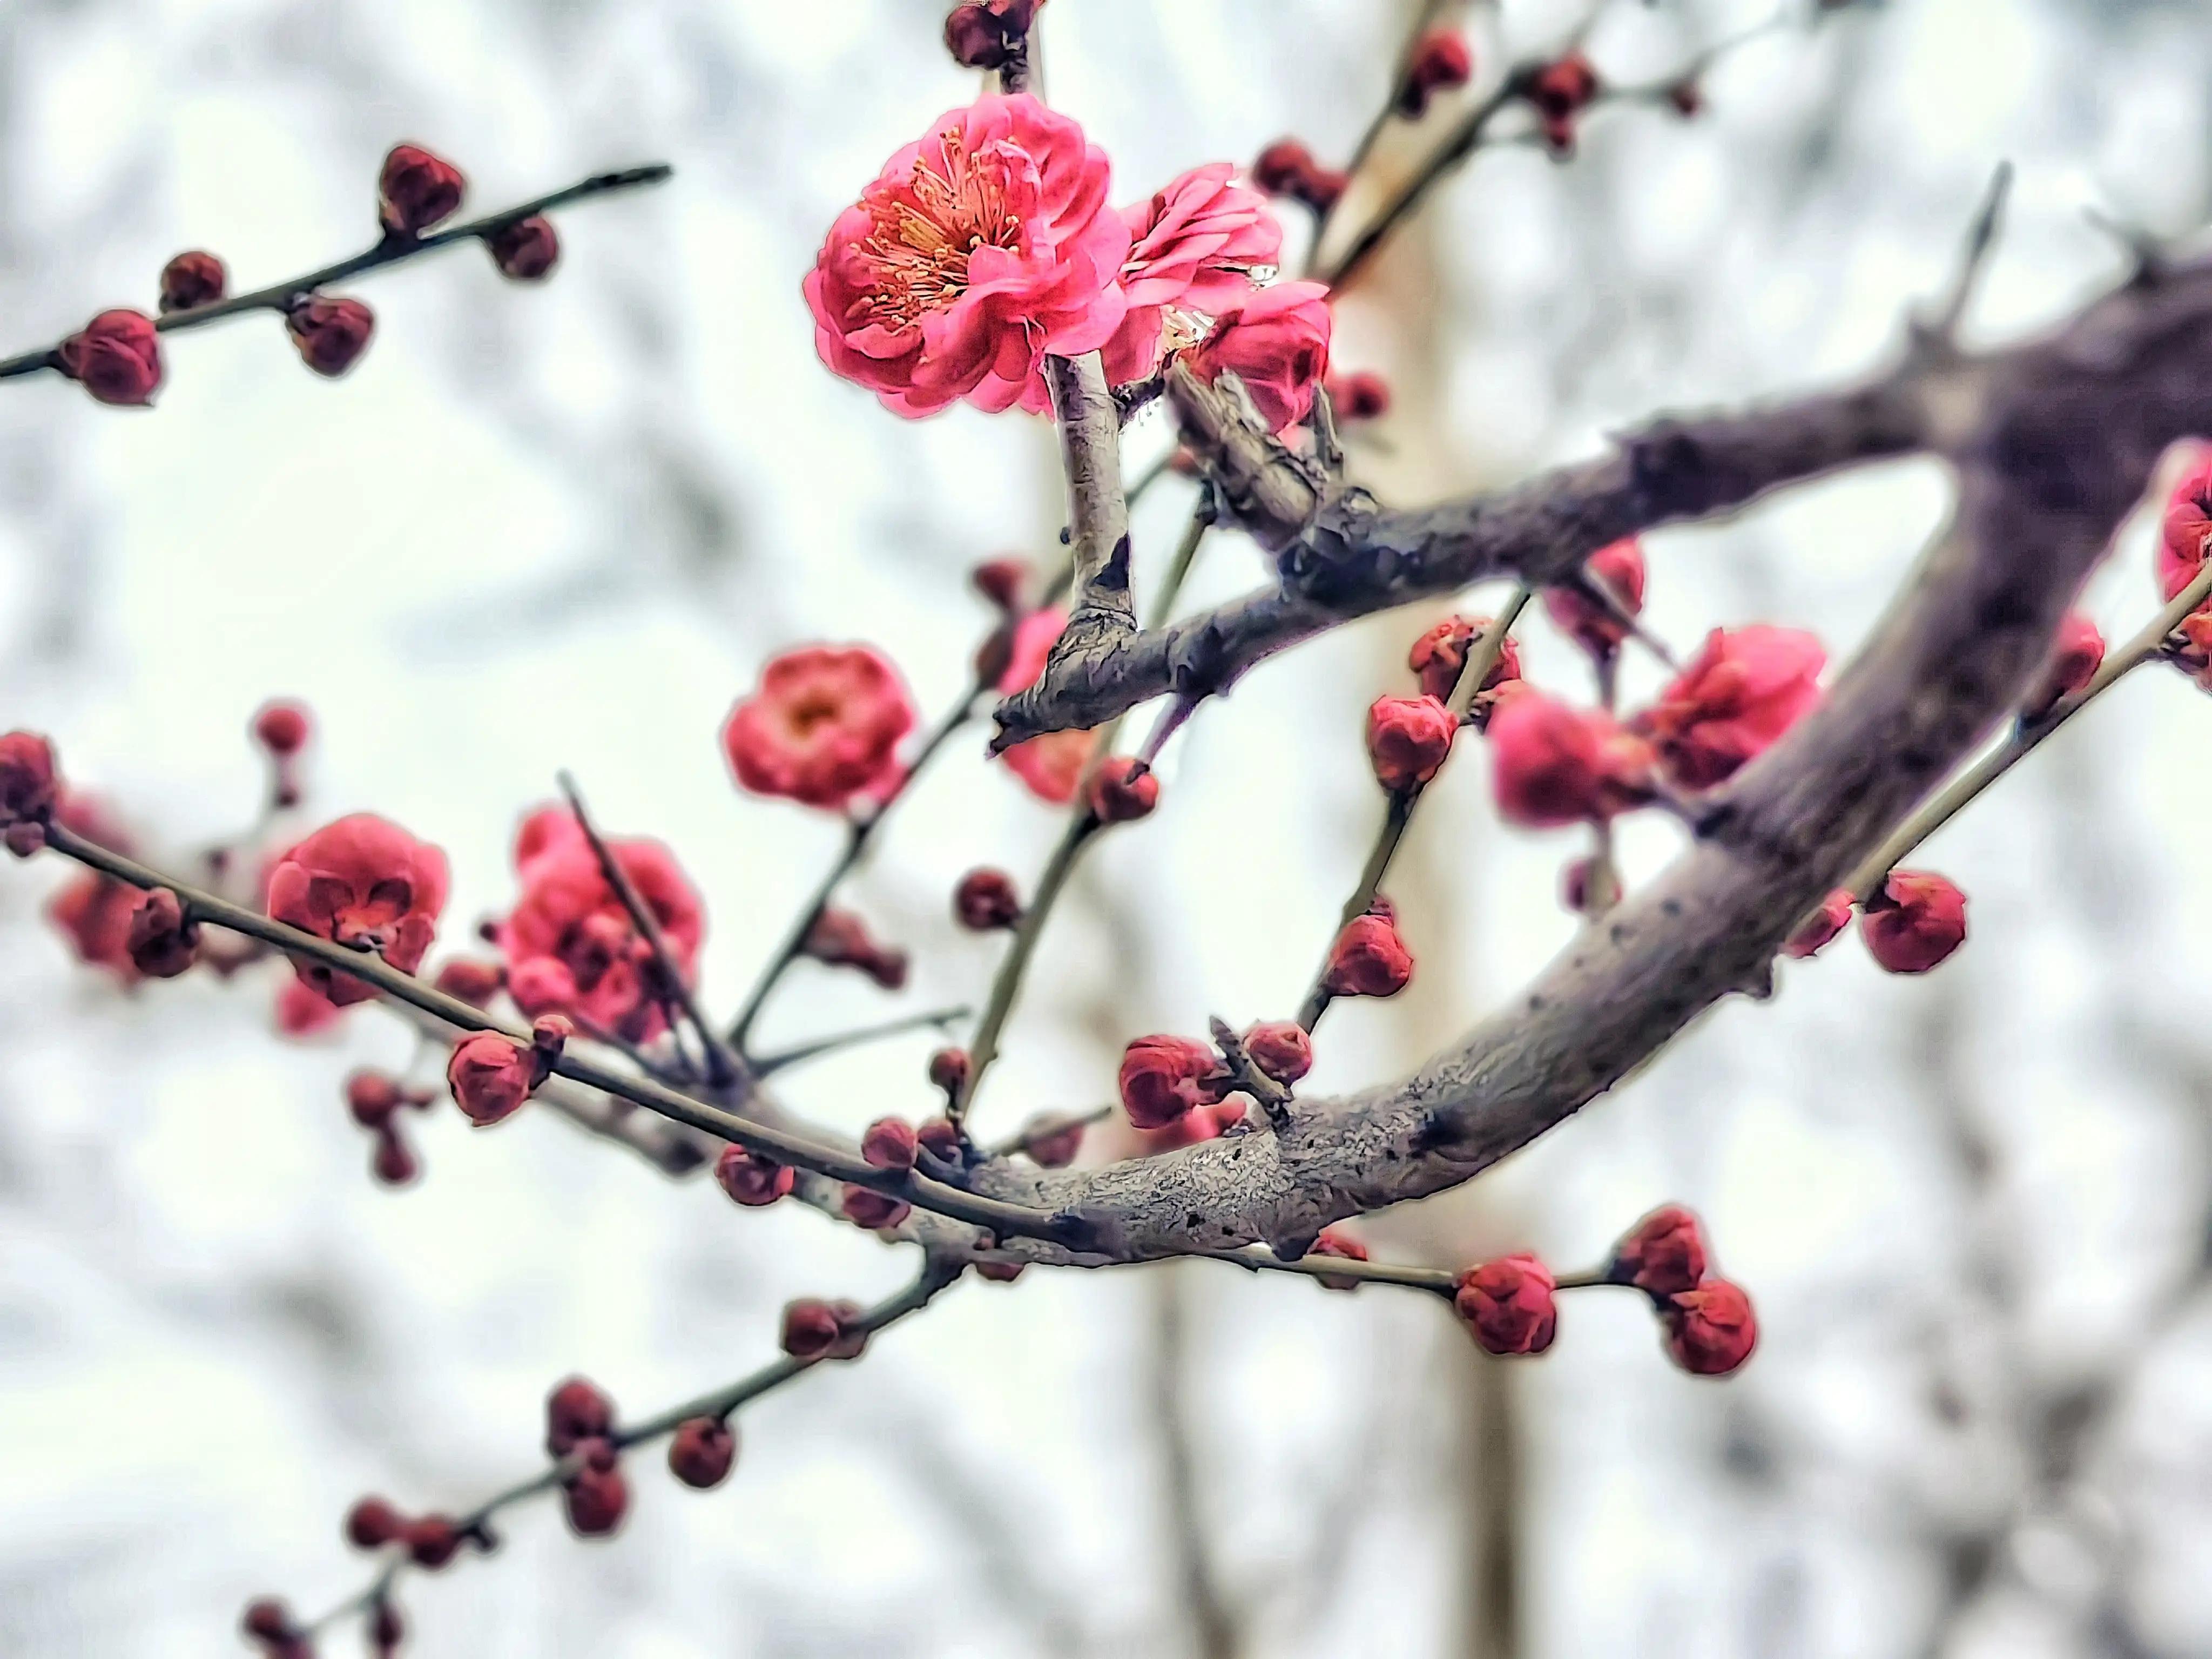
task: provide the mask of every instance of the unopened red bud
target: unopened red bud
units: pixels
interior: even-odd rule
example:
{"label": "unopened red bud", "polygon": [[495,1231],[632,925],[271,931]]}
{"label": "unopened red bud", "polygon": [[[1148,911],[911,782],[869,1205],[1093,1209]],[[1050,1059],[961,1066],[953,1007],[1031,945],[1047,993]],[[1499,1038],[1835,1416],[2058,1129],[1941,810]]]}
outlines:
{"label": "unopened red bud", "polygon": [[1459,722],[1442,702],[1427,695],[1416,698],[1379,697],[1368,712],[1367,746],[1372,769],[1381,787],[1394,793],[1412,790],[1431,781],[1448,757]]}
{"label": "unopened red bud", "polygon": [[[1491,626],[1491,618],[1453,616],[1434,625],[1417,639],[1408,653],[1407,666],[1418,676],[1423,694],[1441,702],[1449,702],[1465,671],[1468,654],[1475,641]],[[1477,692],[1493,691],[1522,676],[1518,644],[1509,636],[1504,640],[1496,661],[1485,675]]]}
{"label": "unopened red bud", "polygon": [[937,1115],[923,1121],[917,1129],[918,1146],[941,1160],[957,1163],[961,1161],[963,1147],[962,1132],[945,1116]]}
{"label": "unopened red bud", "polygon": [[532,1031],[532,1049],[542,1063],[541,1073],[560,1056],[568,1040],[574,1035],[574,1023],[565,1015],[555,1012],[539,1014],[533,1019]]}
{"label": "unopened red bud", "polygon": [[56,760],[51,744],[43,736],[16,730],[0,736],[0,825],[43,823],[53,815],[58,800]]}
{"label": "unopened red bud", "polygon": [[244,1610],[241,1625],[245,1633],[252,1640],[264,1644],[288,1643],[293,1639],[296,1632],[288,1605],[277,1597],[262,1597],[251,1601]]}
{"label": "unopened red bud", "polygon": [[1524,94],[1547,122],[1566,122],[1595,100],[1600,89],[1600,79],[1587,57],[1578,50],[1529,74],[1524,86]]}
{"label": "unopened red bud", "polygon": [[543,279],[551,272],[557,262],[560,250],[558,236],[551,222],[541,214],[525,218],[484,238],[485,244],[497,270],[510,280],[531,282]]}
{"label": "unopened red bud", "polygon": [[275,700],[264,704],[254,715],[251,727],[253,740],[272,755],[282,758],[294,755],[305,746],[312,732],[309,714],[303,706],[289,700]]}
{"label": "unopened red bud", "polygon": [[1794,959],[1809,959],[1840,933],[1850,922],[1856,901],[1850,889],[1839,888],[1832,890],[1822,902],[1820,908],[1795,931],[1781,947],[1784,954]]}
{"label": "unopened red bud", "polygon": [[373,1130],[384,1127],[404,1103],[399,1084],[387,1073],[372,1070],[361,1070],[349,1074],[343,1085],[349,1114],[361,1127]]}
{"label": "unopened red bud", "polygon": [[1680,1206],[1662,1206],[1644,1217],[1616,1243],[1606,1275],[1611,1283],[1632,1285],[1655,1297],[1665,1297],[1694,1288],[1705,1276],[1708,1255],[1696,1215]]}
{"label": "unopened red bud", "polygon": [[1541,1352],[1551,1346],[1556,1332],[1555,1279],[1534,1255],[1517,1253],[1474,1267],[1461,1275],[1455,1292],[1455,1307],[1481,1346],[1495,1355],[1519,1355]]}
{"label": "unopened red bud", "polygon": [[864,1159],[877,1168],[903,1170],[913,1168],[919,1143],[915,1127],[902,1118],[886,1117],[872,1123],[862,1136],[861,1146]]}
{"label": "unopened red bud", "polygon": [[1155,1034],[1134,1040],[1127,1046],[1118,1073],[1119,1098],[1133,1127],[1155,1130],[1173,1122],[1194,1108],[1211,1105],[1221,1099],[1226,1080],[1218,1054],[1209,1044],[1178,1036]]}
{"label": "unopened red bud", "polygon": [[380,1182],[388,1186],[403,1186],[413,1181],[420,1172],[419,1161],[396,1127],[387,1126],[378,1133],[371,1163],[372,1173]]}
{"label": "unopened red bud", "polygon": [[374,330],[374,316],[366,305],[354,299],[313,295],[287,312],[287,330],[303,362],[316,374],[333,378],[344,374],[368,348]]}
{"label": "unopened red bud", "polygon": [[580,1537],[606,1536],[617,1529],[626,1515],[630,1498],[626,1481],[618,1468],[585,1468],[567,1484],[563,1492],[565,1516],[572,1530]]}
{"label": "unopened red bud", "polygon": [[947,16],[943,34],[946,48],[956,63],[971,69],[995,70],[1006,65],[1020,40],[1020,32],[1010,33],[1006,20],[981,0],[969,0],[954,7]]}
{"label": "unopened red bud", "polygon": [[714,1170],[716,1181],[736,1203],[749,1207],[763,1207],[790,1194],[795,1184],[795,1170],[735,1146],[726,1146],[719,1155]]}
{"label": "unopened red bud", "polygon": [[1577,822],[1600,822],[1652,799],[1657,757],[1650,741],[1627,731],[1602,709],[1577,709],[1523,684],[1500,698],[1489,726],[1494,790],[1501,816],[1510,823],[1529,828],[1556,827]]}
{"label": "unopened red bud", "polygon": [[736,1431],[726,1421],[711,1416],[689,1419],[678,1425],[669,1446],[668,1464],[675,1477],[687,1486],[703,1490],[715,1486],[726,1478],[733,1465],[738,1447]]}
{"label": "unopened red bud", "polygon": [[[1627,636],[1627,629],[1615,612],[1570,587],[1551,587],[1545,592],[1546,610],[1552,621],[1594,655],[1604,659],[1617,651]],[[1609,544],[1590,555],[1583,566],[1584,577],[1613,598],[1620,611],[1634,617],[1642,609],[1647,579],[1646,562],[1638,540],[1631,537]]]}
{"label": "unopened red bud", "polygon": [[443,221],[459,209],[465,189],[462,173],[452,163],[418,145],[403,143],[394,146],[386,155],[379,177],[379,218],[394,236],[412,237]]}
{"label": "unopened red bud", "polygon": [[1704,106],[1704,94],[1698,82],[1693,76],[1674,82],[1668,89],[1667,95],[1671,105],[1680,115],[1686,118],[1695,118]]}
{"label": "unopened red bud", "polygon": [[373,1659],[396,1659],[405,1634],[404,1622],[395,1604],[386,1597],[380,1597],[370,1613],[365,1628]]}
{"label": "unopened red bud", "polygon": [[1455,29],[1438,28],[1424,36],[1413,50],[1396,104],[1398,112],[1410,120],[1422,116],[1435,93],[1463,86],[1472,78],[1474,56],[1465,37]]}
{"label": "unopened red bud", "polygon": [[1041,1167],[1049,1169],[1063,1168],[1072,1164],[1079,1152],[1086,1127],[1079,1123],[1068,1123],[1057,1127],[1048,1127],[1054,1120],[1034,1121],[1021,1138],[1028,1157]]}
{"label": "unopened red bud", "polygon": [[125,945],[133,966],[141,973],[157,978],[174,977],[186,971],[196,961],[199,938],[198,926],[189,920],[177,895],[168,889],[157,889],[143,895],[133,910]]}
{"label": "unopened red bud", "polygon": [[542,1077],[532,1053],[495,1032],[479,1032],[463,1040],[453,1051],[447,1072],[448,1085],[458,1105],[480,1127],[499,1122],[520,1108]]}
{"label": "unopened red bud", "polygon": [[1696,1287],[1674,1295],[1662,1317],[1667,1350],[1678,1366],[1698,1376],[1723,1376],[1742,1366],[1756,1346],[1758,1331],[1755,1315],[1748,1296],[1736,1285],[1723,1279],[1708,1279]]}
{"label": "unopened red bud", "polygon": [[1087,800],[1091,813],[1104,823],[1134,822],[1149,815],[1157,806],[1159,793],[1158,777],[1147,768],[1131,775],[1134,763],[1127,757],[1109,756],[1093,768],[1087,787]]}
{"label": "unopened red bud", "polygon": [[161,273],[158,309],[164,314],[212,303],[225,297],[228,274],[222,259],[204,251],[186,251],[172,258]]}
{"label": "unopened red bud", "polygon": [[1331,377],[1325,382],[1335,418],[1340,425],[1376,420],[1388,413],[1392,398],[1389,384],[1380,374],[1369,371],[1356,371],[1340,377]]}
{"label": "unopened red bud", "polygon": [[1018,1261],[988,1259],[976,1261],[974,1265],[978,1276],[991,1282],[1011,1283],[1019,1278],[1027,1264]]}
{"label": "unopened red bud", "polygon": [[2047,717],[2059,702],[2085,690],[2103,664],[2106,643],[2093,620],[2078,611],[2069,611],[2060,622],[2051,655],[2037,684],[2023,703],[2023,718],[2033,722]]}
{"label": "unopened red bud", "polygon": [[163,381],[164,370],[154,320],[132,309],[117,308],[98,313],[84,328],[62,343],[58,354],[62,374],[80,382],[95,400],[116,406],[149,405]]}
{"label": "unopened red bud", "polygon": [[954,913],[961,926],[972,931],[982,932],[1012,928],[1023,915],[1018,894],[1012,878],[1002,870],[987,866],[971,870],[962,877],[954,891]]}
{"label": "unopened red bud", "polygon": [[903,1223],[911,1212],[911,1206],[903,1200],[860,1185],[847,1185],[841,1196],[841,1208],[845,1216],[860,1228],[871,1231],[883,1231],[895,1228]]}
{"label": "unopened red bud", "polygon": [[933,1053],[928,1062],[927,1075],[932,1085],[956,1101],[966,1089],[972,1068],[971,1057],[963,1048],[949,1047]]}
{"label": "unopened red bud", "polygon": [[832,1304],[816,1298],[800,1298],[787,1304],[784,1310],[780,1340],[784,1351],[795,1358],[808,1358],[825,1355],[839,1343],[844,1334],[842,1322]]}
{"label": "unopened red bud", "polygon": [[904,987],[909,959],[904,951],[878,944],[858,915],[834,907],[825,908],[809,931],[801,954],[829,965],[856,968],[884,989],[896,990]]}
{"label": "unopened red bud", "polygon": [[1294,1085],[1310,1071],[1314,1057],[1310,1035],[1295,1021],[1256,1024],[1243,1034],[1243,1042],[1248,1056],[1264,1074],[1285,1085]]}
{"label": "unopened red bud", "polygon": [[1030,576],[1025,562],[1012,556],[987,561],[975,566],[969,574],[969,581],[974,589],[1000,611],[1011,614],[1020,611]]}
{"label": "unopened red bud", "polygon": [[464,1536],[457,1523],[449,1516],[433,1514],[407,1522],[401,1535],[415,1564],[427,1570],[436,1570],[448,1564],[459,1550]]}
{"label": "unopened red bud", "polygon": [[400,1537],[406,1525],[404,1518],[389,1502],[380,1497],[367,1496],[357,1501],[348,1512],[343,1523],[344,1535],[352,1547],[365,1550],[378,1549]]}
{"label": "unopened red bud", "polygon": [[465,957],[451,959],[441,966],[434,981],[436,989],[479,1009],[488,1006],[501,989],[505,974],[499,965]]}
{"label": "unopened red bud", "polygon": [[558,1384],[547,1396],[545,1448],[550,1456],[564,1457],[585,1440],[605,1439],[612,1433],[614,1417],[612,1402],[604,1392],[586,1379],[573,1376]]}
{"label": "unopened red bud", "polygon": [[1293,195],[1299,183],[1318,165],[1310,149],[1299,140],[1285,137],[1269,144],[1256,158],[1250,171],[1253,182],[1261,191],[1272,195]]}
{"label": "unopened red bud", "polygon": [[1894,869],[1881,887],[1863,907],[1859,930],[1870,954],[1887,972],[1917,975],[1930,970],[1954,952],[1966,937],[1966,896],[1946,878],[1929,872]]}
{"label": "unopened red bud", "polygon": [[1323,989],[1332,997],[1364,996],[1384,998],[1397,994],[1410,981],[1415,962],[1390,919],[1371,913],[1354,919],[1340,932],[1329,951],[1322,981]]}

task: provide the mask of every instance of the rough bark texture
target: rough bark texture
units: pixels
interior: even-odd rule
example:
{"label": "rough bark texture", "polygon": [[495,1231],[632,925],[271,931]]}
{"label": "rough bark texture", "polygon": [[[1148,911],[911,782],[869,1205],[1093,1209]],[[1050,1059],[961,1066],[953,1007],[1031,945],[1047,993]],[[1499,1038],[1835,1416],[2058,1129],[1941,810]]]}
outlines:
{"label": "rough bark texture", "polygon": [[1407,1079],[1340,1100],[1300,1103],[1284,1133],[1251,1133],[1097,1170],[1048,1173],[996,1164],[976,1173],[979,1189],[1089,1220],[1104,1259],[1130,1260],[1261,1241],[1297,1255],[1328,1222],[1455,1185],[1532,1140],[1626,1076],[1729,990],[1760,982],[1792,925],[1981,740],[2027,688],[2063,611],[2173,440],[2212,430],[2212,264],[2138,278],[2037,343],[1982,358],[1930,361],[1858,392],[1746,417],[1656,428],[1612,458],[1498,495],[1416,515],[1374,515],[1394,526],[1385,543],[1367,536],[1358,556],[1376,569],[1401,561],[1455,575],[1504,566],[1541,576],[1638,525],[1707,514],[1855,459],[1921,448],[1947,457],[1959,476],[1954,518],[1822,708],[1710,799],[1698,842],[1659,878],[1582,935],[1516,999]]}
{"label": "rough bark texture", "polygon": [[1054,729],[1092,726],[1154,696],[1215,695],[1269,655],[1356,617],[1510,574],[1540,583],[1558,580],[1607,543],[1663,525],[1711,519],[1747,506],[1779,488],[1858,465],[1924,451],[1947,453],[1984,407],[1987,386],[2052,348],[2048,343],[1978,359],[1923,348],[1891,370],[1853,389],[1734,412],[1659,420],[1626,437],[1606,456],[1551,471],[1510,489],[1408,511],[1386,509],[1358,489],[1322,502],[1307,471],[1267,434],[1240,420],[1233,404],[1177,367],[1168,387],[1188,442],[1206,460],[1226,510],[1279,559],[1280,581],[1173,625],[1066,652],[1036,685],[1000,706],[995,750]]}

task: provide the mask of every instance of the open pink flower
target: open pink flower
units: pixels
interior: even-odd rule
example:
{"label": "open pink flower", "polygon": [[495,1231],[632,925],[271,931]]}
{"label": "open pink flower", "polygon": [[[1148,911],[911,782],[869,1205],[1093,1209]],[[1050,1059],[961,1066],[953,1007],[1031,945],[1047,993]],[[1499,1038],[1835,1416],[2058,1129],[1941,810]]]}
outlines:
{"label": "open pink flower", "polygon": [[[526,1014],[569,1014],[635,1042],[648,1041],[665,1029],[665,1014],[652,980],[651,947],[638,932],[571,811],[550,806],[532,814],[518,836],[515,854],[521,890],[514,910],[496,929],[495,944],[508,959],[511,991]],[[656,840],[610,840],[611,854],[659,927],[678,970],[690,979],[705,925],[701,903],[669,850]]]}
{"label": "open pink flower", "polygon": [[1328,368],[1332,325],[1326,286],[1314,282],[1290,282],[1257,290],[1221,313],[1216,331],[1190,354],[1188,362],[1200,379],[1210,383],[1224,372],[1236,373],[1269,429],[1278,432],[1305,418]]}
{"label": "open pink flower", "polygon": [[1489,726],[1495,792],[1501,816],[1509,823],[1529,828],[1557,827],[1582,821],[1597,823],[1650,799],[1655,758],[1650,744],[1620,726],[1603,710],[1575,708],[1523,684],[1500,700]]}
{"label": "open pink flower", "polygon": [[[1264,194],[1231,181],[1235,170],[1230,163],[1216,163],[1188,171],[1146,201],[1119,210],[1133,242],[1120,276],[1129,311],[1104,350],[1104,367],[1110,384],[1119,385],[1142,379],[1158,367],[1165,337],[1168,307],[1215,318],[1242,303],[1279,258],[1282,233]],[[1025,398],[1025,405],[1042,411],[1043,402]]]}
{"label": "open pink flower", "polygon": [[1106,204],[1110,163],[1073,121],[1022,94],[988,96],[941,118],[922,140],[897,150],[859,202],[836,219],[804,285],[822,361],[836,374],[872,391],[892,412],[919,418],[963,398],[987,410],[1005,410],[1021,398],[1042,354],[1074,356],[1102,347],[1120,325],[1128,305],[1117,280],[1130,246],[1128,227]]}
{"label": "open pink flower", "polygon": [[[392,967],[410,974],[419,966],[434,937],[435,923],[448,895],[448,868],[444,853],[374,813],[355,813],[319,829],[283,855],[269,872],[266,908],[272,918],[337,943],[376,951]],[[374,994],[358,980],[321,963],[297,963],[299,978],[339,1006],[367,1000]]]}
{"label": "open pink flower", "polygon": [[1654,740],[1662,767],[1678,781],[1690,788],[1705,788],[1718,784],[1774,742],[1821,699],[1818,678],[1826,663],[1825,649],[1816,636],[1803,631],[1758,624],[1733,630],[1712,629],[1698,656],[1632,724],[1633,730]]}
{"label": "open pink flower", "polygon": [[856,795],[878,791],[896,779],[896,747],[915,723],[915,711],[896,669],[884,658],[866,647],[809,646],[787,652],[767,664],[759,690],[734,707],[720,733],[725,751],[740,786],[757,793],[781,796],[827,809],[842,809]]}

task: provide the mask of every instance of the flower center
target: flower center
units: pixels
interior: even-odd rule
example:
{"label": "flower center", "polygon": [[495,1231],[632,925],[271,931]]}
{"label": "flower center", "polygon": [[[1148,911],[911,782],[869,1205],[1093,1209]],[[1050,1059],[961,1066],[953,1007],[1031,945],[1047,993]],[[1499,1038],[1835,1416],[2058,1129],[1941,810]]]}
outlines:
{"label": "flower center", "polygon": [[808,742],[822,727],[836,723],[841,716],[842,708],[839,699],[828,690],[819,690],[802,696],[790,706],[786,715],[787,727],[793,739],[801,743]]}
{"label": "flower center", "polygon": [[924,315],[951,307],[969,289],[970,257],[981,246],[1018,249],[1022,234],[1020,221],[1007,207],[1004,160],[972,155],[947,137],[940,141],[938,168],[918,157],[905,185],[872,188],[866,200],[874,229],[859,249],[874,273],[873,291],[854,309],[873,322],[894,330],[910,326]]}

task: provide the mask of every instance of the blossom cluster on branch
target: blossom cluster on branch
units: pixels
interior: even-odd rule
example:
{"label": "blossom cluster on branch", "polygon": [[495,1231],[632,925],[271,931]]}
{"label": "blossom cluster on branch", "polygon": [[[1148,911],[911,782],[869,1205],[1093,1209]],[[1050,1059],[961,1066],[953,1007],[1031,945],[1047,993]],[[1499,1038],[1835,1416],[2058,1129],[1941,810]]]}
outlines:
{"label": "blossom cluster on branch", "polygon": [[[273,702],[252,719],[270,787],[252,827],[202,854],[205,888],[147,865],[112,807],[66,778],[43,734],[0,735],[0,840],[82,866],[48,913],[78,956],[125,984],[286,959],[277,1024],[299,1036],[379,1003],[434,1036],[439,1078],[357,1071],[342,1093],[386,1184],[422,1175],[401,1118],[447,1096],[471,1130],[557,1112],[680,1173],[702,1167],[738,1208],[797,1204],[921,1252],[915,1284],[876,1307],[810,1296],[783,1310],[777,1362],[712,1395],[632,1423],[580,1377],[549,1394],[543,1471],[464,1515],[361,1499],[343,1531],[382,1564],[368,1589],[321,1620],[257,1601],[244,1629],[267,1655],[304,1659],[331,1617],[358,1614],[378,1654],[403,1639],[394,1579],[495,1548],[500,1509],[554,1490],[580,1537],[615,1533],[634,1504],[626,1454],[664,1437],[674,1478],[708,1489],[732,1473],[740,1407],[819,1363],[859,1358],[873,1336],[963,1279],[1194,1255],[1346,1289],[1389,1284],[1437,1297],[1488,1355],[1536,1356],[1555,1344],[1561,1292],[1628,1287],[1646,1298],[1673,1364],[1700,1377],[1735,1373],[1758,1345],[1758,1318],[1686,1208],[1654,1210],[1590,1273],[1559,1273],[1528,1251],[1449,1267],[1376,1261],[1347,1219],[1469,1179],[1626,1074],[1709,1000],[1770,983],[1776,957],[1810,958],[1856,919],[1869,956],[1893,974],[1928,973],[1966,940],[1966,896],[1952,880],[1901,863],[1966,800],[2133,667],[2165,660],[2212,690],[2212,455],[2197,459],[2166,502],[2154,577],[2166,609],[2118,648],[2068,604],[2101,541],[2168,443],[2212,426],[2212,398],[2180,374],[2130,382],[2126,349],[1968,362],[1948,337],[1872,388],[1702,433],[1662,428],[1626,457],[1397,520],[1346,481],[1338,422],[1385,418],[1391,393],[1376,374],[1330,373],[1334,301],[1385,235],[1510,111],[1559,160],[1613,88],[1579,50],[1496,71],[1487,94],[1462,36],[1425,29],[1403,52],[1376,127],[1475,100],[1424,173],[1361,227],[1333,223],[1367,149],[1333,171],[1294,139],[1270,145],[1249,172],[1212,161],[1117,209],[1105,151],[1026,86],[1041,0],[969,0],[945,24],[954,58],[997,82],[893,155],[830,229],[802,291],[822,363],[908,419],[964,404],[1050,418],[1068,475],[1068,545],[1045,569],[994,558],[972,574],[988,610],[960,698],[927,723],[893,655],[870,643],[806,642],[774,656],[720,726],[720,761],[739,791],[818,813],[842,848],[732,1018],[712,1014],[700,977],[707,907],[677,852],[653,838],[604,835],[575,787],[520,816],[511,907],[433,967],[452,876],[440,848],[371,811],[305,823],[308,711]],[[1517,583],[1507,605],[1409,629],[1407,676],[1358,712],[1382,822],[1294,1012],[1131,1036],[1095,1112],[1042,1111],[996,1145],[977,1139],[977,1103],[1042,929],[1085,849],[1155,817],[1161,747],[1249,660],[1357,615],[1501,575]],[[908,789],[997,697],[1002,732],[992,769],[1064,817],[1062,836],[1033,879],[978,862],[945,896],[960,927],[1004,943],[982,1011],[913,1079],[915,1101],[848,1136],[807,1123],[769,1083],[797,1060],[902,1027],[830,1034],[781,1057],[757,1048],[755,1018],[801,962],[901,989],[915,964],[840,891]],[[1848,460],[1926,447],[1917,389],[1936,376],[2010,441],[1960,445],[1979,513],[1944,544],[1916,601],[1838,678],[1813,634],[1754,621],[1713,628],[1685,663],[1645,625],[1645,528],[1710,514]],[[1333,1003],[1402,992],[1438,918],[1402,912],[1384,885],[1422,795],[1462,749],[1478,749],[1504,822],[1587,838],[1563,872],[1562,898],[1590,927],[1522,1004],[1405,1082],[1338,1101],[1303,1093]],[[161,320],[117,311],[0,374],[58,370],[107,404],[147,404],[162,380],[160,332],[249,309],[278,310],[310,367],[340,374],[368,343],[370,314],[324,284],[458,240],[482,240],[507,276],[543,277],[558,252],[546,207],[660,175],[641,168],[443,232],[465,190],[449,162],[401,144],[379,179],[380,243],[346,265],[234,300],[213,255],[182,254],[162,276]],[[1137,626],[1120,424],[1164,390],[1199,492],[1182,547]],[[2150,276],[2103,303],[2099,335],[2212,361],[2212,305],[2202,272],[2169,301]],[[1244,527],[1277,556],[1275,586],[1175,636],[1179,587],[1209,533]],[[2126,414],[2080,477],[2026,480],[2036,414],[2081,430],[2087,384]],[[1692,844],[1674,872],[1634,889],[1615,855],[1614,821],[1634,811],[1671,815]],[[1535,599],[1589,668],[1591,696],[1534,684],[1513,631]],[[1342,258],[1285,279],[1273,199],[1296,201],[1349,240]],[[1988,569],[2039,534],[2067,538],[1999,604]],[[1619,706],[1621,659],[1649,650],[1672,674],[1642,707]],[[1150,738],[1121,742],[1138,681],[1170,697]],[[1702,107],[1695,66],[1656,89],[1684,117]],[[1969,765],[1974,745],[2007,713],[2005,734]]]}

